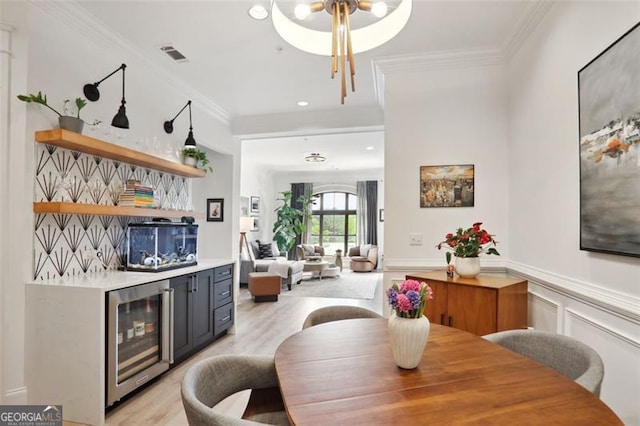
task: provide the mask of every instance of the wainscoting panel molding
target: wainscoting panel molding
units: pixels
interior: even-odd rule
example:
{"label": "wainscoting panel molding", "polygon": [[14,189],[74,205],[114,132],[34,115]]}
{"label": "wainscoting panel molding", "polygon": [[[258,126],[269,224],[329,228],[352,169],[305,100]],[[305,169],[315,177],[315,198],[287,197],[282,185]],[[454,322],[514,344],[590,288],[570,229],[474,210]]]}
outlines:
{"label": "wainscoting panel molding", "polygon": [[547,331],[556,333],[561,330],[560,323],[561,318],[560,317],[559,312],[561,308],[560,304],[550,298],[537,293],[529,288],[528,309],[528,326],[538,330]]}
{"label": "wainscoting panel molding", "polygon": [[618,414],[627,425],[640,425],[640,409],[637,403],[638,389],[640,385],[640,342],[636,339],[619,330],[613,328],[608,324],[605,317],[600,318],[597,312],[587,313],[587,307],[577,309],[568,308],[564,311],[565,317],[565,334],[584,342],[600,354],[605,366],[605,373],[601,390],[601,399]]}

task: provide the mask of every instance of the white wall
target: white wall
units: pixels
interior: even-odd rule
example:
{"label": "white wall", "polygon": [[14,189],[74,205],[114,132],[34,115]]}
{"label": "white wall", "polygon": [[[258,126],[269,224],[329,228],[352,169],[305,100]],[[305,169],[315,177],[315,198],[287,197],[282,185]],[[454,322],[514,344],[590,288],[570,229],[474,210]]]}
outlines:
{"label": "white wall", "polygon": [[536,328],[542,328],[573,336],[587,343],[600,353],[605,363],[605,376],[602,388],[602,399],[628,424],[640,424],[640,410],[637,405],[640,393],[640,329],[638,322],[640,315],[640,259],[579,251],[578,87],[576,72],[640,20],[640,2],[556,2],[508,65],[510,141],[509,156],[510,196],[510,267],[530,276],[530,320]]}
{"label": "white wall", "polygon": [[[36,105],[27,105],[15,99],[17,94],[42,90],[48,97],[49,103],[60,108],[64,99],[82,97],[82,85],[101,79],[124,62],[128,65],[126,72],[127,114],[132,128],[128,131],[116,131],[109,125],[119,106],[121,94],[121,74],[117,74],[100,84],[101,99],[88,105],[81,113],[86,120],[100,119],[105,123],[101,129],[84,133],[110,142],[137,148],[141,140],[156,138],[160,147],[171,141],[177,148],[184,142],[188,129],[188,119],[178,118],[173,135],[165,135],[161,122],[172,117],[188,101],[183,86],[174,83],[170,77],[161,73],[149,62],[97,26],[74,15],[73,4],[49,2],[2,2],[2,20],[14,26],[10,99],[10,145],[2,148],[2,158],[11,158],[8,173],[12,181],[8,190],[9,220],[2,223],[2,244],[8,255],[3,260],[3,280],[0,284],[4,299],[2,309],[4,318],[11,318],[12,328],[1,336],[2,360],[0,401],[4,403],[27,403],[27,390],[24,386],[24,316],[24,282],[31,279],[33,256],[33,217],[32,210],[34,175],[34,131],[57,127],[57,117],[49,111]],[[239,151],[234,144],[227,125],[211,117],[203,107],[193,104],[194,133],[198,143],[228,155],[230,159],[214,155],[214,166],[223,174],[235,170]],[[208,237],[200,240],[200,251],[227,258],[234,258],[237,245],[230,242],[231,230],[238,222],[229,221],[214,227],[203,225],[204,234]],[[238,193],[238,175],[234,173],[221,179],[211,185],[215,192],[219,190],[229,198],[231,207],[238,203],[232,196]],[[209,191],[198,185],[194,195],[200,209]],[[145,146],[146,151],[153,153],[157,146]],[[225,241],[226,249],[217,247],[220,240]],[[215,178],[215,172],[207,181]]]}
{"label": "white wall", "polygon": [[[490,66],[476,66],[458,69],[428,69],[412,72],[394,72],[385,74],[385,175],[384,179],[385,197],[385,268],[421,267],[445,264],[444,253],[435,247],[447,232],[453,232],[460,226],[469,226],[480,220],[499,242],[498,249],[504,258],[509,257],[509,202],[508,185],[506,95],[504,68],[500,65]],[[419,166],[432,165],[451,165],[472,163],[475,167],[475,207],[461,208],[419,208]],[[410,233],[422,234],[423,246],[410,246]],[[481,261],[483,265],[504,261],[485,257]]]}
{"label": "white wall", "polygon": [[[509,64],[510,116],[510,142],[509,158],[511,185],[511,260],[574,278],[600,284],[606,288],[640,296],[640,260],[618,256],[591,253],[579,250],[579,192],[577,72],[640,19],[640,2],[616,3],[589,2],[585,3],[562,2],[555,5],[549,14]],[[532,226],[536,227],[536,233],[530,232]]]}
{"label": "white wall", "polygon": [[[385,158],[386,237],[385,286],[412,270],[444,266],[443,254],[434,248],[445,233],[480,219],[499,241],[500,257],[482,257],[482,267],[504,268],[529,280],[529,324],[537,329],[548,330],[577,338],[594,348],[603,358],[605,369],[601,398],[628,424],[640,424],[640,410],[636,404],[640,394],[640,259],[584,252],[578,249],[579,202],[577,71],[640,19],[640,2],[558,2],[553,5],[514,56],[501,65],[469,66],[469,60],[453,65],[422,63],[416,67],[395,67],[385,74]],[[474,208],[420,209],[418,201],[418,171],[420,165],[474,163],[476,168]],[[423,246],[409,246],[409,233],[423,233]]]}

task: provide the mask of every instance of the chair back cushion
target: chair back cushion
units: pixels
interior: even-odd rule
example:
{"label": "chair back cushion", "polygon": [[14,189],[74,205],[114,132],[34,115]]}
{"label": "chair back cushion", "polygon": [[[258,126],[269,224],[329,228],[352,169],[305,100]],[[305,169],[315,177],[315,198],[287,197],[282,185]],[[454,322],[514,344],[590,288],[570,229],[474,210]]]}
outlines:
{"label": "chair back cushion", "polygon": [[509,330],[484,336],[484,338],[499,344],[513,351],[528,357],[542,364],[552,368],[575,381],[599,397],[601,384],[604,374],[604,365],[599,355],[593,349],[581,342],[568,336],[536,330]]}
{"label": "chair back cushion", "polygon": [[250,424],[246,420],[238,419],[213,411],[212,407],[227,397],[239,391],[250,389],[263,389],[278,386],[273,357],[241,355],[219,355],[198,362],[188,369],[182,381],[181,389],[182,399],[189,425],[243,425]]}

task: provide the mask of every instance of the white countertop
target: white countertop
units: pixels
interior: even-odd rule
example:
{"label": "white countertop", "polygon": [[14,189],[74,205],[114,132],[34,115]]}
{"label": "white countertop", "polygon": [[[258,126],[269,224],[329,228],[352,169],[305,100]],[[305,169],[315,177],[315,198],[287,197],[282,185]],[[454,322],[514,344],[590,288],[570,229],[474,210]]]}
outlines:
{"label": "white countertop", "polygon": [[234,263],[236,261],[229,259],[207,259],[203,260],[199,260],[197,265],[160,272],[144,272],[112,271],[59,278],[55,279],[38,281],[30,281],[26,284],[37,285],[72,287],[94,289],[102,291],[109,291],[171,278]]}

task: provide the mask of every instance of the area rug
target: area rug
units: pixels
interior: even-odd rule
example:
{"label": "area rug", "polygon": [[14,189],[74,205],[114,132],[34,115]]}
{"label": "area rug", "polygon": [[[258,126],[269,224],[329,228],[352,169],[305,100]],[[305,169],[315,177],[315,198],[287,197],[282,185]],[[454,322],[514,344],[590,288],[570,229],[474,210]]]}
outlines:
{"label": "area rug", "polygon": [[328,277],[321,280],[317,278],[312,278],[306,273],[301,283],[294,286],[291,291],[283,291],[280,296],[305,297],[343,298],[362,299],[372,299],[374,298],[377,285],[382,283],[382,273],[378,272],[362,273],[356,273],[349,270],[344,270],[339,276],[333,277]]}

